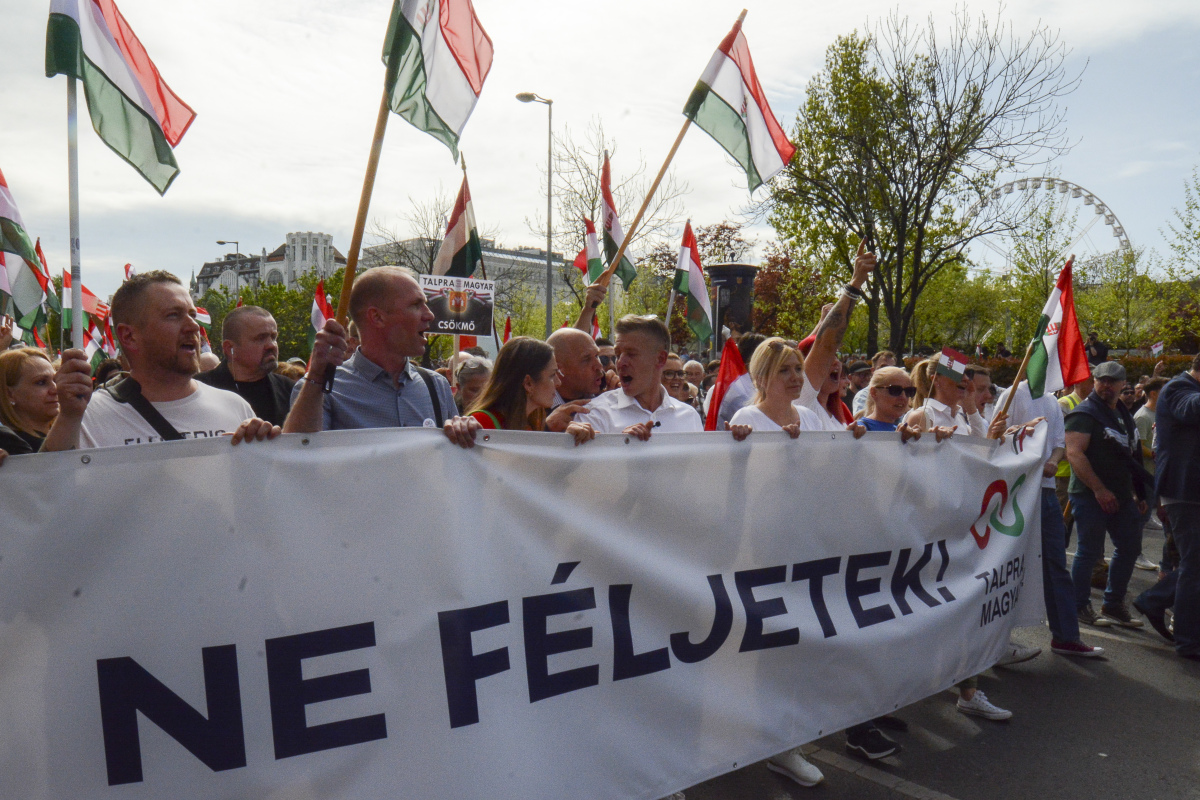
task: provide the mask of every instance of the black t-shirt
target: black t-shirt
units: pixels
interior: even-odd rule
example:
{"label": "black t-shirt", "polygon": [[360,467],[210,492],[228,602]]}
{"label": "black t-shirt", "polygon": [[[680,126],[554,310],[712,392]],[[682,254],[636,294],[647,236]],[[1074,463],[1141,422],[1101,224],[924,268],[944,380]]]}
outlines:
{"label": "black t-shirt", "polygon": [[1089,364],[1096,365],[1102,363],[1108,360],[1109,347],[1102,342],[1098,341],[1093,342],[1089,341],[1086,347]]}
{"label": "black t-shirt", "polygon": [[15,431],[0,424],[0,449],[4,450],[11,455],[21,455],[38,452],[45,438],[22,431]]}
{"label": "black t-shirt", "polygon": [[236,392],[250,404],[257,418],[272,421],[275,414],[275,405],[273,389],[267,376],[257,381],[251,382],[235,382]]}
{"label": "black t-shirt", "polygon": [[[1084,453],[1096,475],[1108,490],[1114,494],[1119,502],[1123,503],[1133,498],[1134,494],[1132,475],[1129,468],[1128,439],[1137,436],[1136,429],[1127,430],[1120,415],[1115,415],[1116,433],[1127,438],[1125,443],[1106,434],[1106,427],[1090,415],[1076,412],[1065,417],[1065,431],[1087,433],[1091,437]],[[1068,489],[1069,493],[1095,496],[1093,492],[1072,472]]]}

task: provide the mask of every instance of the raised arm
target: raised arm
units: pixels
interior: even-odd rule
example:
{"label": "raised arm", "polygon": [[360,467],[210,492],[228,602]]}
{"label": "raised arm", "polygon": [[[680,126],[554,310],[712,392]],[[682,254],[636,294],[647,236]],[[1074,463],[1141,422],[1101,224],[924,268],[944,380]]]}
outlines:
{"label": "raised arm", "polygon": [[336,320],[330,319],[316,335],[306,375],[300,382],[300,387],[282,429],[284,433],[306,433],[322,431],[324,424],[324,403],[323,384],[326,368],[331,365],[336,367],[345,361],[347,344],[345,337],[345,330]]}
{"label": "raised arm", "polygon": [[596,314],[597,308],[607,295],[608,287],[599,283],[595,283],[587,287],[582,307],[573,327],[591,334],[593,327],[593,320]]}
{"label": "raised arm", "polygon": [[844,287],[833,307],[817,327],[814,344],[805,360],[805,377],[811,386],[818,389],[825,381],[829,374],[830,365],[842,342],[847,328],[850,315],[856,302],[864,297],[861,288],[876,266],[876,255],[866,250],[865,239],[859,246],[855,261],[853,277],[848,285]]}

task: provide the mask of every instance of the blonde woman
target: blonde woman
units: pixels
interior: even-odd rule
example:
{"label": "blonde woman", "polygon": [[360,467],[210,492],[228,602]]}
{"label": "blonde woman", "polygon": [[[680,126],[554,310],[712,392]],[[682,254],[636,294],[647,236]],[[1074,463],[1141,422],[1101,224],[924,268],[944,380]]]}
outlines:
{"label": "blonde woman", "polygon": [[785,431],[795,439],[801,430],[820,430],[820,423],[812,409],[797,404],[804,382],[804,364],[798,351],[782,338],[772,337],[762,342],[755,351],[748,369],[756,390],[749,405],[738,410],[727,425],[736,440],[742,441],[753,431]]}
{"label": "blonde woman", "polygon": [[911,378],[916,391],[912,401],[912,409],[904,421],[922,432],[938,427],[947,428],[957,435],[973,435],[983,437],[988,431],[986,424],[976,408],[973,381],[973,372],[969,369],[961,374],[955,373],[952,368],[942,364],[936,357],[920,362],[914,367]]}
{"label": "blonde woman", "polygon": [[52,362],[43,351],[32,348],[21,348],[0,353],[0,447],[14,455],[38,452],[46,435],[59,412],[59,405]]}

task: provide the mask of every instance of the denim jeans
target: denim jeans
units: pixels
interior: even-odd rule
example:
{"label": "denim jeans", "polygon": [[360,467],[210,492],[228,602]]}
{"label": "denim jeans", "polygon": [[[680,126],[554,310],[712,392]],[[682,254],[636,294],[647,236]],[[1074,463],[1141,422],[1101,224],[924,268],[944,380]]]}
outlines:
{"label": "denim jeans", "polygon": [[1066,570],[1065,555],[1065,527],[1055,489],[1043,487],[1041,497],[1041,539],[1044,598],[1048,623],[1054,640],[1066,642],[1078,642],[1080,638],[1074,587],[1070,573]]}
{"label": "denim jeans", "polygon": [[1200,504],[1188,503],[1171,503],[1166,509],[1180,557],[1174,609],[1174,630],[1176,651],[1181,654],[1200,655]]}
{"label": "denim jeans", "polygon": [[1109,570],[1108,586],[1104,594],[1104,603],[1120,603],[1124,600],[1137,557],[1141,551],[1142,531],[1138,524],[1140,516],[1134,499],[1126,500],[1113,515],[1105,513],[1092,494],[1072,494],[1070,498],[1075,518],[1078,544],[1072,568],[1076,607],[1079,611],[1089,604],[1092,571],[1096,563],[1104,557],[1105,532],[1109,534],[1115,546]]}

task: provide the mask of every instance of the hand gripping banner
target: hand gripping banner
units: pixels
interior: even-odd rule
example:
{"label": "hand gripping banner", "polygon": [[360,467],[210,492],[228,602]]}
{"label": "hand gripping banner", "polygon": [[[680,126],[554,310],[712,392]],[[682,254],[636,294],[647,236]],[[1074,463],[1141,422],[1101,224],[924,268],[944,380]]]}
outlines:
{"label": "hand gripping banner", "polygon": [[150,798],[237,800],[248,798],[655,798],[929,696],[992,665],[1012,627],[1041,619],[1039,498],[1044,428],[1017,443],[968,439],[901,443],[896,434],[754,434],[743,444],[715,434],[656,435],[647,444],[612,435],[575,448],[568,436],[492,432],[469,452],[451,445],[438,431],[392,430],[325,433],[244,445],[201,440],[8,459],[0,475],[0,766],[5,796],[37,799]]}

